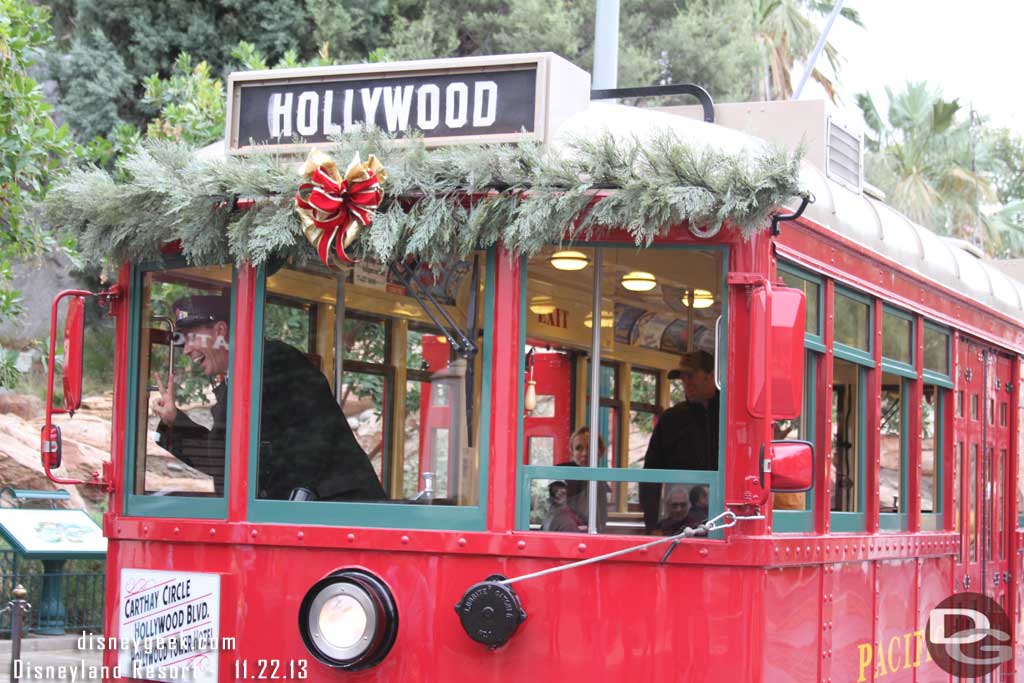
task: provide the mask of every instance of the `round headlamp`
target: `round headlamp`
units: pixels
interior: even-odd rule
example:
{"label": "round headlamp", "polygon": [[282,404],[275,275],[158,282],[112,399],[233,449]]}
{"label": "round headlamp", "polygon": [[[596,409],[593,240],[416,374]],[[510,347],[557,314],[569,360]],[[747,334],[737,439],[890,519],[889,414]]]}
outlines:
{"label": "round headlamp", "polygon": [[303,599],[299,614],[299,628],[305,646],[316,659],[331,667],[348,670],[362,670],[376,665],[388,654],[397,636],[398,617],[396,604],[388,588],[379,578],[363,570],[345,569],[334,573],[313,585]]}

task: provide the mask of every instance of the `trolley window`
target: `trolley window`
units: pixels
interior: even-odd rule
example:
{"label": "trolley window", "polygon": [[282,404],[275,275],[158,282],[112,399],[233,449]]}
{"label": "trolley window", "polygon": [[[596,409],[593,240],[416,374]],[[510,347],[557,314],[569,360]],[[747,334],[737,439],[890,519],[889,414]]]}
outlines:
{"label": "trolley window", "polygon": [[[805,291],[807,312],[804,342],[806,351],[805,358],[804,408],[800,416],[791,420],[781,420],[775,424],[775,438],[816,441],[815,417],[818,371],[822,363],[822,353],[825,349],[821,331],[822,281],[820,277],[788,263],[780,262],[778,266],[779,277],[787,286]],[[811,532],[814,528],[813,515],[815,492],[812,488],[811,492],[772,494],[773,514],[772,529],[776,532]],[[816,445],[818,452],[825,452],[824,448]]]}
{"label": "trolley window", "polygon": [[876,365],[872,355],[873,321],[871,299],[862,294],[836,287],[834,298],[834,325],[832,405],[832,462],[831,531],[863,531],[866,524],[866,496],[867,410],[868,376]]}
{"label": "trolley window", "polygon": [[[411,262],[390,267],[362,262],[340,273],[314,264],[289,264],[260,274],[257,292],[253,370],[249,518],[256,521],[315,522],[365,526],[484,529],[483,423],[483,387],[486,381],[479,321],[485,320],[485,283],[489,270],[485,254],[477,254],[469,260],[433,267]],[[276,302],[283,300],[302,304],[291,309],[292,322],[270,324],[271,315],[282,316]],[[298,346],[299,334],[281,335],[280,330],[301,329],[299,317],[310,324],[308,349]]]}
{"label": "trolley window", "polygon": [[[726,264],[725,248],[551,248],[527,261],[523,301],[525,366],[517,526],[523,529],[614,534],[670,531],[684,523],[694,526],[722,508],[722,491],[720,398],[715,383],[715,326],[726,313],[724,300]],[[686,438],[697,458],[679,459],[673,445]],[[669,409],[688,399],[689,407]],[[601,359],[596,372],[593,364],[595,356]],[[691,409],[681,421],[678,412]]]}
{"label": "trolley window", "polygon": [[131,365],[129,396],[134,396],[135,410],[130,414],[127,462],[126,511],[132,515],[218,518],[226,516],[225,483],[228,479],[228,451],[230,430],[229,372],[232,366],[231,333],[233,314],[233,274],[230,266],[182,267],[177,259],[178,267],[146,266],[135,269],[132,282]]}

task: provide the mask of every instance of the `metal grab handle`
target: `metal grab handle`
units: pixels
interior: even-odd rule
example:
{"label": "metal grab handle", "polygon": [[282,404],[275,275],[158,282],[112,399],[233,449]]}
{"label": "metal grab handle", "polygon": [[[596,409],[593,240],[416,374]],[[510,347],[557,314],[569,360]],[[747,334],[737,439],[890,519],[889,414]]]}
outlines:
{"label": "metal grab handle", "polygon": [[715,324],[714,349],[714,382],[717,389],[721,390],[721,386],[719,370],[720,364],[719,362],[720,358],[720,347],[721,331],[722,317],[721,315],[717,317]]}
{"label": "metal grab handle", "polygon": [[969,589],[971,582],[971,577],[969,574],[965,574],[962,580],[962,584],[964,589]]}
{"label": "metal grab handle", "polygon": [[[153,316],[154,323],[163,323],[167,325],[168,331],[168,356],[167,377],[170,378],[173,372],[174,352],[174,337],[176,333],[174,321],[171,318],[162,316]],[[155,385],[150,390],[156,390]]]}

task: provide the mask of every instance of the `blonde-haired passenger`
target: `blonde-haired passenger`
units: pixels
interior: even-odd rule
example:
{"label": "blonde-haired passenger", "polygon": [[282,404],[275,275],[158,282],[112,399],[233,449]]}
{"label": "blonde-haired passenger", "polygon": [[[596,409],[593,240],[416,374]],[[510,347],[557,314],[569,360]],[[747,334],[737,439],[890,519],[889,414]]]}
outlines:
{"label": "blonde-haired passenger", "polygon": [[[590,467],[590,427],[582,426],[571,435],[569,460],[558,464],[559,466],[574,467]],[[568,504],[581,521],[583,527],[580,531],[585,531],[589,515],[588,481],[567,479],[566,483],[567,487]],[[597,530],[603,530],[607,519],[607,501],[609,490],[607,482],[598,482],[597,511]],[[602,436],[598,434],[598,461],[606,457],[606,444]]]}

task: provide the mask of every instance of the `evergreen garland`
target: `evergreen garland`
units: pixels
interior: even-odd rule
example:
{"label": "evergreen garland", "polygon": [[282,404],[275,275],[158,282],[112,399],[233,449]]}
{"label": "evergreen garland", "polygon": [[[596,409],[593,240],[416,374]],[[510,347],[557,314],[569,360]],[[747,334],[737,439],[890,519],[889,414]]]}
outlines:
{"label": "evergreen garland", "polygon": [[[737,155],[690,147],[667,131],[644,143],[622,143],[610,135],[569,143],[562,154],[540,144],[453,146],[429,150],[416,138],[400,145],[377,130],[339,138],[331,154],[342,170],[354,155],[376,154],[387,170],[384,199],[371,226],[363,230],[349,253],[386,263],[413,253],[431,263],[466,257],[473,249],[490,247],[499,241],[515,255],[531,256],[546,245],[577,237],[590,237],[608,225],[626,230],[638,245],[646,245],[670,226],[686,221],[699,226],[732,223],[747,236],[768,226],[771,213],[786,201],[805,193],[799,186],[799,155],[773,148],[754,155]],[[74,170],[50,190],[44,209],[50,222],[74,233],[85,261],[97,264],[109,259],[139,262],[159,258],[161,244],[179,240],[188,263],[200,265],[233,261],[260,264],[273,257],[308,257],[312,251],[293,208],[301,163],[270,154],[202,161],[187,144],[151,140],[118,164],[114,174],[95,168]],[[239,199],[255,199],[253,207],[240,211],[234,204]]]}

